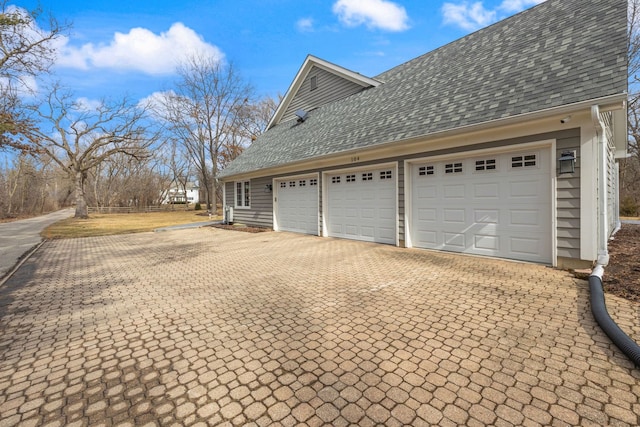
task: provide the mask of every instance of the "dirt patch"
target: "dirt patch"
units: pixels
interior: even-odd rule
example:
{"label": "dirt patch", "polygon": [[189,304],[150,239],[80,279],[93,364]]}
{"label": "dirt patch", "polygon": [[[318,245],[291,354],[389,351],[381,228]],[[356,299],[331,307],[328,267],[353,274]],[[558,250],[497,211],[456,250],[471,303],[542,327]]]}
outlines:
{"label": "dirt patch", "polygon": [[640,225],[630,224],[623,224],[621,230],[614,236],[614,240],[609,242],[609,264],[605,269],[603,279],[603,284],[605,292],[616,295],[640,304]]}
{"label": "dirt patch", "polygon": [[212,227],[228,230],[240,231],[252,233],[255,233],[271,231],[271,229],[262,227],[255,227],[247,226],[243,224],[232,224],[234,225],[226,224],[213,224]]}

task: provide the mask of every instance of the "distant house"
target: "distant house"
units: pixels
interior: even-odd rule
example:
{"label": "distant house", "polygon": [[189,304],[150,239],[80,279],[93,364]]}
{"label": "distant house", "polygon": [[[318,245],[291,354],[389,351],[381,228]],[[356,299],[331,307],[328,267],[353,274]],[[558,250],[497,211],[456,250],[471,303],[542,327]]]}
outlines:
{"label": "distant house", "polygon": [[286,231],[383,243],[400,246],[450,251],[537,262],[559,266],[582,266],[607,261],[607,240],[618,224],[618,158],[626,156],[627,44],[627,0],[550,0],[371,78],[313,56],[307,57],[264,133],[222,172],[225,205],[234,208],[234,220]]}
{"label": "distant house", "polygon": [[165,197],[163,201],[164,204],[194,204],[200,202],[199,193],[200,189],[198,183],[188,182],[183,186],[182,184],[174,183],[174,185],[168,189]]}

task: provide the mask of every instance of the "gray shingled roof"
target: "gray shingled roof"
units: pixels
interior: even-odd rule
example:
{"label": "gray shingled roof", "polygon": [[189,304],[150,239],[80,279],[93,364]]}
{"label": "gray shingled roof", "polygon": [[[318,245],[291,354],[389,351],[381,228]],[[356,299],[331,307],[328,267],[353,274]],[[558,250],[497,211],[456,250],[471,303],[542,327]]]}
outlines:
{"label": "gray shingled roof", "polygon": [[396,67],[375,77],[385,83],[309,112],[308,120],[298,125],[294,120],[278,124],[262,135],[222,172],[221,176],[231,176],[323,156],[329,154],[422,136],[484,122],[623,93],[627,91],[626,36],[627,0],[548,0],[541,4]]}

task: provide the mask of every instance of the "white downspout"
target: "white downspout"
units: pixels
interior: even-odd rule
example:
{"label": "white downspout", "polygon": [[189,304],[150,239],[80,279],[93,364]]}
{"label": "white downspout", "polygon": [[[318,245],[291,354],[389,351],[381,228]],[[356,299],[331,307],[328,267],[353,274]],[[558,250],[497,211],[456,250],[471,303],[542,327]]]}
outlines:
{"label": "white downspout", "polygon": [[596,132],[597,144],[597,176],[598,184],[597,207],[598,211],[597,232],[597,259],[595,268],[592,274],[602,273],[603,267],[607,266],[609,261],[609,256],[607,248],[608,231],[607,210],[607,191],[606,193],[607,171],[607,148],[605,138],[605,127],[600,118],[600,112],[598,104],[591,107],[591,114]]}

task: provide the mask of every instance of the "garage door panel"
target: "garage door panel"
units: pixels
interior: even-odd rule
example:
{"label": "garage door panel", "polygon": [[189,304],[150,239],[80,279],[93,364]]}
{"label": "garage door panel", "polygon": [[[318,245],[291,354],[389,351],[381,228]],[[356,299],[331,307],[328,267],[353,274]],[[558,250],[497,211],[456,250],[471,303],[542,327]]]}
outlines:
{"label": "garage door panel", "polygon": [[528,238],[523,236],[518,237],[513,237],[509,239],[509,244],[510,250],[513,254],[532,257],[533,258],[537,258],[539,253],[542,248],[540,246],[540,239],[533,237]]}
{"label": "garage door panel", "polygon": [[446,207],[443,211],[444,215],[443,222],[444,224],[448,224],[452,223],[457,224],[465,224],[466,212],[465,208],[451,209],[446,209]]}
{"label": "garage door panel", "polygon": [[492,254],[497,252],[499,249],[499,237],[492,235],[486,235],[476,234],[474,237],[474,248],[480,250],[486,250],[491,251]]}
{"label": "garage door panel", "polygon": [[[540,149],[526,156],[519,154],[488,155],[485,160],[467,159],[412,164],[411,177],[412,210],[411,215],[411,230],[413,246],[543,262],[551,262],[551,238],[550,151]],[[456,173],[443,173],[448,165],[458,165]],[[426,170],[430,165],[434,173],[428,176]]]}
{"label": "garage door panel", "polygon": [[492,199],[496,200],[499,198],[500,190],[499,192],[500,187],[499,183],[480,183],[478,184],[474,184],[474,189],[473,193],[475,198],[480,199]]}
{"label": "garage door panel", "polygon": [[445,184],[443,188],[443,194],[445,199],[464,199],[466,194],[465,188],[465,184],[449,185]]}
{"label": "garage door panel", "polygon": [[[327,204],[328,208],[328,236],[339,237],[375,242],[395,244],[396,240],[396,199],[395,168],[386,169],[374,169],[356,172],[347,172],[340,174],[343,178],[338,182],[331,174],[328,178]],[[336,206],[344,209],[348,214],[343,217],[334,214]],[[340,197],[340,193],[348,193],[348,197]]]}
{"label": "garage door panel", "polygon": [[474,209],[474,219],[476,223],[485,224],[497,224],[499,221],[499,217],[500,215],[498,210],[492,209],[494,210],[480,209]]}
{"label": "garage door panel", "polygon": [[277,221],[279,230],[296,232],[308,234],[318,234],[318,200],[317,179],[313,180],[308,178],[296,179],[287,178],[282,180],[277,180],[274,187],[277,189],[277,211],[276,209]]}
{"label": "garage door panel", "polygon": [[540,227],[540,212],[537,210],[510,210],[510,218],[509,225],[518,226],[527,226]]}
{"label": "garage door panel", "polygon": [[444,240],[444,248],[450,250],[464,250],[466,247],[466,242],[465,235],[461,233],[451,232],[446,232],[446,230],[443,234]]}
{"label": "garage door panel", "polygon": [[437,210],[434,208],[421,208],[423,209],[418,209],[418,213],[417,217],[418,221],[425,221],[432,222],[436,220],[437,216]]}

